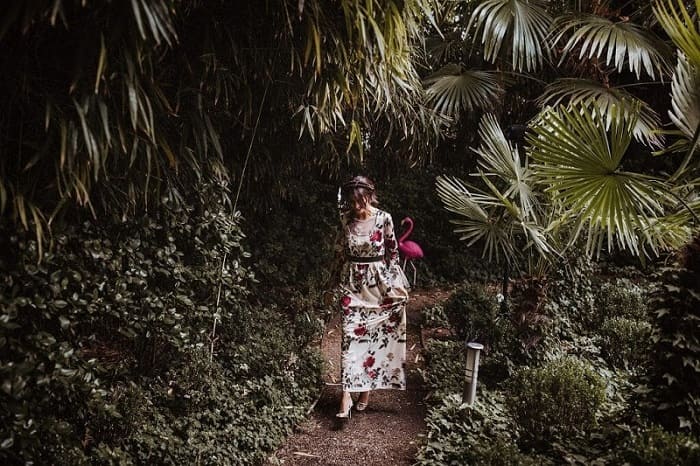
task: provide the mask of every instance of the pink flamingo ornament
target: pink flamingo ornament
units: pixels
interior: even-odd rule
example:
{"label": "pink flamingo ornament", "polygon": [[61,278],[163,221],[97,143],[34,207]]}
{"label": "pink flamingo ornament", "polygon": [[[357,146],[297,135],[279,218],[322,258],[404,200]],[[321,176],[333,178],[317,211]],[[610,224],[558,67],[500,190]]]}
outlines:
{"label": "pink flamingo ornament", "polygon": [[404,259],[403,269],[405,270],[406,262],[409,261],[414,271],[414,286],[416,281],[416,268],[412,261],[425,257],[422,249],[416,242],[408,240],[407,239],[413,231],[414,225],[413,221],[410,217],[406,217],[401,221],[401,225],[408,224],[408,228],[398,240],[398,248]]}

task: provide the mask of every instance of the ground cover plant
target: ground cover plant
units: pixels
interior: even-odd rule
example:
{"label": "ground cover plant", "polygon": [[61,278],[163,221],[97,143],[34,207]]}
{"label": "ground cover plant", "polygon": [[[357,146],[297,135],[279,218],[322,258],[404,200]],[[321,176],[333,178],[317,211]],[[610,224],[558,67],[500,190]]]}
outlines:
{"label": "ground cover plant", "polygon": [[248,260],[240,215],[228,213],[216,189],[199,188],[199,201],[186,208],[163,209],[160,213],[127,220],[115,219],[108,223],[85,219],[76,226],[55,231],[57,245],[36,264],[37,241],[29,234],[4,232],[2,239],[0,298],[2,337],[2,392],[0,402],[2,457],[10,463],[29,461],[65,464],[169,464],[198,463],[257,464],[285,437],[295,423],[302,419],[318,388],[320,362],[310,341],[318,327],[304,320],[294,320],[283,310],[259,304],[249,290],[256,278]]}
{"label": "ground cover plant", "polygon": [[[570,276],[555,277],[544,307],[552,325],[537,346],[524,354],[515,326],[501,326],[505,333],[500,345],[488,347],[482,352],[477,402],[472,408],[461,402],[464,379],[464,339],[430,340],[427,349],[427,368],[423,377],[431,390],[430,407],[427,417],[428,432],[417,458],[418,464],[557,464],[564,462],[576,464],[658,464],[694,464],[700,457],[700,445],[688,422],[667,423],[657,413],[679,412],[680,403],[673,408],[662,403],[663,393],[675,386],[665,382],[647,383],[647,377],[656,370],[649,360],[652,354],[650,328],[657,325],[649,298],[656,290],[656,283],[648,278],[639,282],[639,273],[630,268],[628,275],[636,281],[606,275],[602,266],[594,266],[588,284]],[[471,332],[481,338],[489,334],[493,322],[469,315],[479,312],[483,296],[490,296],[493,307],[497,306],[496,293],[483,285],[477,294],[474,283],[468,283],[444,307],[456,306],[463,309],[468,318],[448,323],[480,323],[486,328]],[[627,342],[639,337],[639,327],[644,329],[643,339],[632,348],[618,347],[611,351],[609,338]],[[518,314],[514,311],[521,303],[514,299],[499,318],[512,321]],[[640,400],[640,393],[656,401],[654,409]],[[609,323],[621,320],[640,324],[633,327]],[[425,324],[446,325],[447,319],[432,319]],[[589,302],[576,298],[586,293],[592,298]],[[663,351],[667,357],[683,349]],[[497,444],[502,454],[493,454]],[[591,320],[599,322],[598,327],[591,325]],[[642,354],[629,353],[638,348]]]}

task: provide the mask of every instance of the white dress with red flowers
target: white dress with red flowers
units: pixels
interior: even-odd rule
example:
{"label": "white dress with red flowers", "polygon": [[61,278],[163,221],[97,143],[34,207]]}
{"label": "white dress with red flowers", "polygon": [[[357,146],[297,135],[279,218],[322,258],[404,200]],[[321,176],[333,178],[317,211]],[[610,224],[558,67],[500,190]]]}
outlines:
{"label": "white dress with red flowers", "polygon": [[[340,304],[343,311],[343,338],[342,343],[341,378],[344,391],[356,392],[378,389],[405,389],[406,325],[405,305],[408,299],[408,282],[399,264],[399,253],[390,214],[374,208],[371,217],[363,221],[353,220],[349,214],[340,215],[343,234],[339,235],[337,250],[345,258],[340,272]],[[361,262],[356,258],[378,258],[382,260]]]}

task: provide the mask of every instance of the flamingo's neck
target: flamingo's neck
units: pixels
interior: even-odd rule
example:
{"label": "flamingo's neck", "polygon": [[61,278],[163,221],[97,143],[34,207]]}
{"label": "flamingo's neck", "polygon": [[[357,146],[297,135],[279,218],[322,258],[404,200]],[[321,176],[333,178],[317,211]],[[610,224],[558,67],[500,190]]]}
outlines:
{"label": "flamingo's neck", "polygon": [[408,223],[408,228],[404,233],[399,239],[398,241],[401,242],[405,241],[410,235],[412,232],[414,227],[413,222],[410,218],[406,218],[406,223]]}

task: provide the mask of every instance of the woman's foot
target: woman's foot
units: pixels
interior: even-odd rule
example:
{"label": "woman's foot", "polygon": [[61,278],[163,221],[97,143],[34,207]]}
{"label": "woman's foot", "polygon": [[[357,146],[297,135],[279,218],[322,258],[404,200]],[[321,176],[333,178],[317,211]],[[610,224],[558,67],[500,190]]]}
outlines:
{"label": "woman's foot", "polygon": [[359,411],[363,411],[367,408],[368,404],[369,396],[369,391],[366,391],[361,393],[358,399],[357,407],[356,410]]}
{"label": "woman's foot", "polygon": [[351,418],[351,409],[353,404],[352,399],[349,392],[343,392],[343,396],[341,400],[340,411],[336,415],[336,417],[341,418]]}

